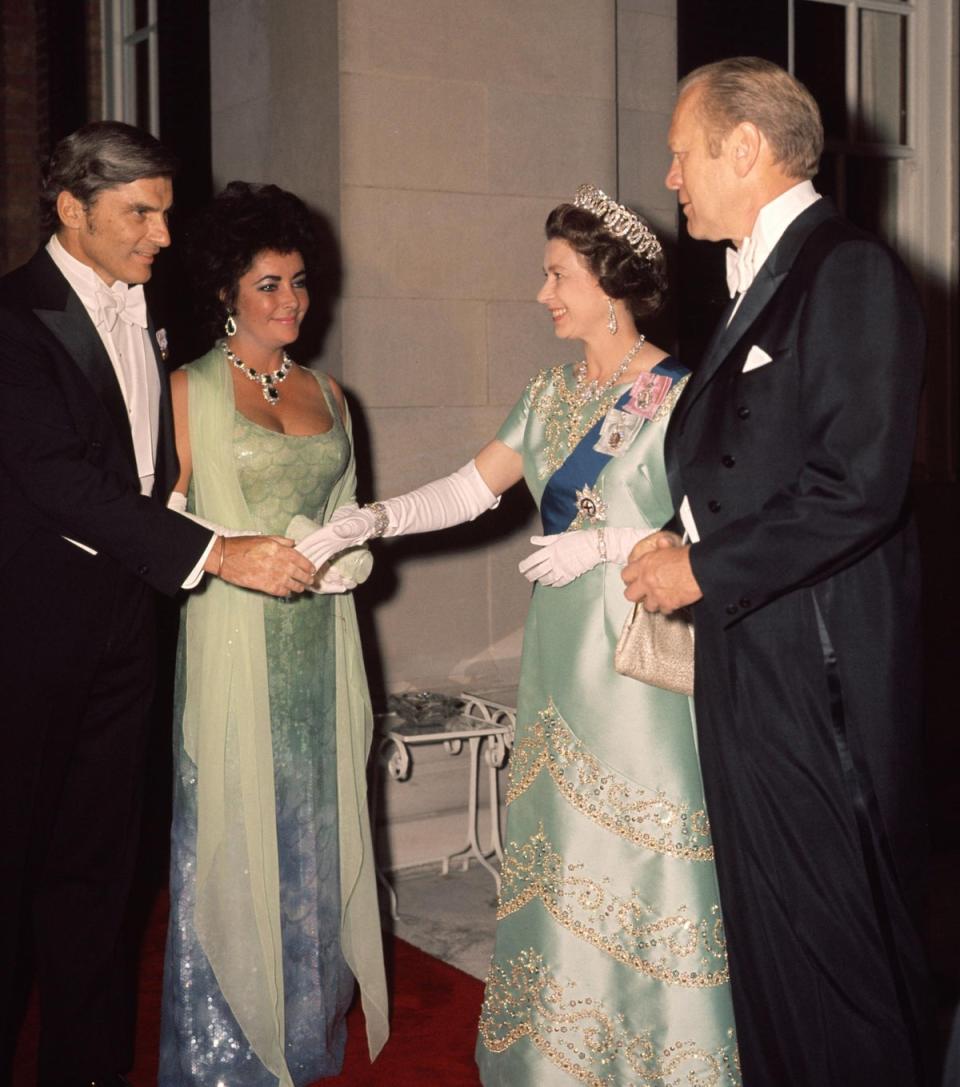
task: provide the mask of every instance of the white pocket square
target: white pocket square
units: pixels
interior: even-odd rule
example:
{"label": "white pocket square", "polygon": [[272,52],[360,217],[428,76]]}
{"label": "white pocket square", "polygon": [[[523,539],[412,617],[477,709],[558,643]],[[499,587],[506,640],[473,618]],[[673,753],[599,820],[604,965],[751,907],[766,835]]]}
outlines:
{"label": "white pocket square", "polygon": [[742,372],[747,372],[772,362],[772,357],[756,344],[749,349],[746,360],[742,368]]}

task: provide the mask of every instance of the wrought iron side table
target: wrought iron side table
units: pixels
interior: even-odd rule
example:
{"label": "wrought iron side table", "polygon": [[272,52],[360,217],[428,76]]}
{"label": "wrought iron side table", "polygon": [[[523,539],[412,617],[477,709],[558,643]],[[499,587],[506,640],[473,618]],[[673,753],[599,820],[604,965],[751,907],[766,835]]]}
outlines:
{"label": "wrought iron side table", "polygon": [[[441,723],[424,725],[401,723],[389,728],[378,741],[371,801],[373,825],[375,829],[379,788],[378,765],[383,761],[391,777],[402,782],[411,777],[413,766],[411,747],[441,743],[449,755],[459,755],[466,740],[469,752],[469,782],[466,824],[466,843],[461,850],[438,858],[444,875],[449,873],[451,860],[462,860],[465,871],[472,857],[491,874],[499,891],[500,875],[489,859],[503,860],[503,852],[499,818],[499,795],[498,770],[503,766],[514,739],[516,724],[516,709],[464,691],[459,697],[464,704],[461,712]],[[478,789],[481,758],[488,769],[491,851],[484,853],[478,839]],[[391,917],[397,920],[397,892],[378,863],[377,876],[389,895]],[[411,866],[398,866],[394,871]]]}

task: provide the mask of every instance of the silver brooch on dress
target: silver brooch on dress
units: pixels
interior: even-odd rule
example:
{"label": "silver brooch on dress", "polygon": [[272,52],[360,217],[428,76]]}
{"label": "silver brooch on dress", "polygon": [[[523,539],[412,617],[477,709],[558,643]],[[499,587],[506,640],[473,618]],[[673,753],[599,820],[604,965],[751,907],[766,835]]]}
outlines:
{"label": "silver brooch on dress", "polygon": [[605,521],[607,516],[607,508],[600,492],[596,490],[588,483],[580,490],[576,491],[575,503],[578,512],[577,521],[579,525],[588,522],[593,525],[600,521]]}
{"label": "silver brooch on dress", "polygon": [[611,408],[603,420],[599,437],[593,447],[594,451],[615,457],[623,455],[627,450],[647,420],[637,415],[629,414],[616,408]]}

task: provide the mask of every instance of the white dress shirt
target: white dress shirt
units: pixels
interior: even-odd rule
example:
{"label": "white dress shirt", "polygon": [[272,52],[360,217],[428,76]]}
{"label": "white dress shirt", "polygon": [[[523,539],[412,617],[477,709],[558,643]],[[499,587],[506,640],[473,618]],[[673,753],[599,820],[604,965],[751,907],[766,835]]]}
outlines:
{"label": "white dress shirt", "polygon": [[46,248],[49,255],[86,308],[103,343],[114,369],[128,413],[142,495],[150,495],[153,489],[157,439],[159,424],[160,378],[152,344],[147,329],[146,308],[142,285],[129,286],[119,281],[109,287],[93,269],[72,256],[53,234]]}
{"label": "white dress shirt", "polygon": [[763,207],[758,214],[752,233],[744,238],[738,248],[728,250],[728,284],[731,298],[737,296],[737,301],[728,323],[733,317],[757,273],[791,223],[807,208],[821,198],[809,180],[804,180],[782,193]]}

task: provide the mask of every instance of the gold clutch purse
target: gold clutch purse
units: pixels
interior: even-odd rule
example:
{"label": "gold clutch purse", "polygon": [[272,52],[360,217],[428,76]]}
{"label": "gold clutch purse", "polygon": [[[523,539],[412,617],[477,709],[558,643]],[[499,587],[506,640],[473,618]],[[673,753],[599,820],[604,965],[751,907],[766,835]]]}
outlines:
{"label": "gold clutch purse", "polygon": [[614,662],[617,672],[650,685],[689,696],[693,694],[694,676],[694,639],[693,626],[684,610],[668,615],[646,612],[641,604],[637,604],[623,626],[615,651]]}

